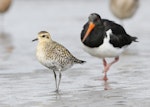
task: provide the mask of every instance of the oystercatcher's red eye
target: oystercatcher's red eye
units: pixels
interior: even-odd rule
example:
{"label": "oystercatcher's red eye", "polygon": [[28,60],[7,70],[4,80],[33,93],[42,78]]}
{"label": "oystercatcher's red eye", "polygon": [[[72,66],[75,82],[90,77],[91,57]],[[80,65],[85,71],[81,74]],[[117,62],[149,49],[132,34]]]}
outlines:
{"label": "oystercatcher's red eye", "polygon": [[97,22],[99,19],[97,18],[93,21]]}

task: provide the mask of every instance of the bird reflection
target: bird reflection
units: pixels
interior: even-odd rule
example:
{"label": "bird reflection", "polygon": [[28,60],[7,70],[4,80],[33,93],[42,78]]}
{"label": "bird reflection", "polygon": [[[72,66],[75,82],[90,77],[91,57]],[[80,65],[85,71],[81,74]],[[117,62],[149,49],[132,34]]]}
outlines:
{"label": "bird reflection", "polygon": [[111,89],[110,85],[108,81],[104,81],[104,90],[110,90]]}
{"label": "bird reflection", "polygon": [[11,35],[10,35],[6,33],[1,33],[0,31],[0,60],[7,60],[10,56],[13,51],[14,48],[13,48]]}

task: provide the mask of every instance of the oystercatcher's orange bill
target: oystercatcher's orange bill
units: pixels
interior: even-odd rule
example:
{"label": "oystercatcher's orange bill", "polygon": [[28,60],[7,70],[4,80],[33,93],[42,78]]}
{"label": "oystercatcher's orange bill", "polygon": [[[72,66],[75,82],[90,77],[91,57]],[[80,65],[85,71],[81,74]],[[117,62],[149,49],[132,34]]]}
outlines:
{"label": "oystercatcher's orange bill", "polygon": [[92,21],[91,23],[90,21],[89,26],[85,35],[82,40],[82,42],[84,42],[88,36],[95,26],[95,25]]}

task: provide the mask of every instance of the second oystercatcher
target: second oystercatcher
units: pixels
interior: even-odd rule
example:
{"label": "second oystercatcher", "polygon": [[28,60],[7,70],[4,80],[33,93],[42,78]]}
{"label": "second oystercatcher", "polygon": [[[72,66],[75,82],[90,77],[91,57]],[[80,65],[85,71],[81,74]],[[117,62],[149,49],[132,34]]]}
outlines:
{"label": "second oystercatcher", "polygon": [[[127,34],[124,28],[120,25],[115,23],[115,22],[105,19],[101,19],[100,15],[97,14],[97,13],[93,13],[89,15],[88,22],[85,24],[81,33],[81,40],[83,44],[83,49],[87,52],[93,56],[100,58],[102,58],[104,67],[104,76],[103,80],[107,81],[105,80],[109,79],[107,77],[107,72],[112,64],[116,63],[119,59],[119,55],[133,42],[135,42],[137,41],[137,37],[133,37]],[[106,59],[104,58],[114,58],[114,59],[111,63],[107,63]]]}

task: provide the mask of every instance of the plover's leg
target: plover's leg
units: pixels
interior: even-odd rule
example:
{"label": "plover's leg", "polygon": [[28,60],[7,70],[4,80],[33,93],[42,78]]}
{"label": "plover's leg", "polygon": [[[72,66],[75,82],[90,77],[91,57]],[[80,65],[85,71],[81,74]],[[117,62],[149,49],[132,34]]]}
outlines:
{"label": "plover's leg", "polygon": [[57,91],[57,77],[55,71],[53,70],[54,75],[55,79],[56,89]]}
{"label": "plover's leg", "polygon": [[57,90],[59,90],[59,86],[61,81],[61,75],[62,77],[61,72],[60,70],[59,72],[59,78]]}
{"label": "plover's leg", "polygon": [[119,59],[119,57],[117,57],[110,63],[108,65],[105,59],[103,59],[104,69],[103,73],[104,71],[104,76],[103,80],[106,80],[104,81],[108,80],[107,76],[107,72],[111,66],[112,65],[118,61]]}

